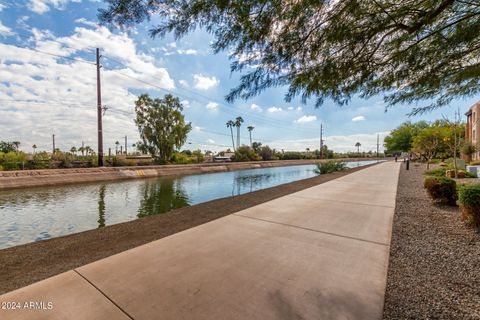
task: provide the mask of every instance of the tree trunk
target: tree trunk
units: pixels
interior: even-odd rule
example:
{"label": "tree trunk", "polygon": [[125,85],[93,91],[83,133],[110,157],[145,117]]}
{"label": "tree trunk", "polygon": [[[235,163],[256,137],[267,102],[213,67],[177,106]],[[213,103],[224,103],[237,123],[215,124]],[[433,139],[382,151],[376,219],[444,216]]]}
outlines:
{"label": "tree trunk", "polygon": [[231,126],[230,128],[231,132],[232,144],[234,152],[236,151],[235,146],[233,134],[233,130]]}

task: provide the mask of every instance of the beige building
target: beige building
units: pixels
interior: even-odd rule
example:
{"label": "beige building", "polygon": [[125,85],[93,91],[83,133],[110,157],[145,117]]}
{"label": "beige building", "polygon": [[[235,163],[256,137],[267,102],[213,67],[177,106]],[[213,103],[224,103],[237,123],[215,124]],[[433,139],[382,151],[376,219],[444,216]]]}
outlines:
{"label": "beige building", "polygon": [[[479,123],[480,115],[480,102],[477,102],[471,107],[465,115],[467,116],[465,137],[466,141],[470,142],[479,149],[480,145],[480,121]],[[472,160],[480,160],[480,150],[477,150],[472,156]]]}

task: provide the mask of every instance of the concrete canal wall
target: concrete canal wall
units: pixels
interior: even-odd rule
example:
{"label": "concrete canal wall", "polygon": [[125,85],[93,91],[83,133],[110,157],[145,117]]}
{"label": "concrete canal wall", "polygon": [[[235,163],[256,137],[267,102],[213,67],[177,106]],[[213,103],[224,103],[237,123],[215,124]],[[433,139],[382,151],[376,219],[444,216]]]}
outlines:
{"label": "concrete canal wall", "polygon": [[[210,163],[182,165],[143,166],[129,167],[78,168],[70,169],[18,170],[20,171],[0,171],[0,190],[33,187],[95,182],[101,182],[122,180],[144,178],[179,175],[189,175],[231,171],[296,165],[313,164],[320,160],[285,160],[283,161],[245,162],[217,163]],[[368,159],[344,159],[349,161],[364,160],[374,160],[370,158]]]}

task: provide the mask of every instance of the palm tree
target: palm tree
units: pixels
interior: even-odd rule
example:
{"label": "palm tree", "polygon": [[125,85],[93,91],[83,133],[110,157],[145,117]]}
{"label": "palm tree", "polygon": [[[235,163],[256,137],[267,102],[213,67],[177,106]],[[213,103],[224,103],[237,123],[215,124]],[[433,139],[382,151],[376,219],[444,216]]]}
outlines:
{"label": "palm tree", "polygon": [[242,117],[240,116],[238,116],[235,120],[235,125],[237,128],[237,147],[240,147],[240,129],[241,125],[244,121]]}
{"label": "palm tree", "polygon": [[37,147],[36,145],[37,144],[33,144],[32,149],[33,147],[34,153],[35,155]]}
{"label": "palm tree", "polygon": [[230,128],[231,134],[232,143],[234,151],[235,151],[235,147],[233,135],[233,128],[235,125],[235,124],[232,120],[228,120],[226,124],[227,128]]}
{"label": "palm tree", "polygon": [[85,149],[84,147],[86,155],[88,155],[92,153],[93,153],[93,149],[89,146],[85,146]]}
{"label": "palm tree", "polygon": [[357,146],[357,153],[359,153],[359,148],[361,145],[360,141],[359,143],[358,141],[355,145],[356,148]]}
{"label": "palm tree", "polygon": [[74,145],[70,150],[70,152],[74,155],[76,155],[77,149]]}
{"label": "palm tree", "polygon": [[85,148],[83,145],[77,149],[79,150],[77,151],[81,152],[82,156],[84,156]]}
{"label": "palm tree", "polygon": [[249,132],[250,140],[250,147],[252,147],[252,139],[251,132],[253,131],[254,127],[252,126],[248,126],[247,128]]}
{"label": "palm tree", "polygon": [[120,143],[118,142],[120,141],[116,141],[115,143],[116,147],[116,156],[118,153],[118,147]]}

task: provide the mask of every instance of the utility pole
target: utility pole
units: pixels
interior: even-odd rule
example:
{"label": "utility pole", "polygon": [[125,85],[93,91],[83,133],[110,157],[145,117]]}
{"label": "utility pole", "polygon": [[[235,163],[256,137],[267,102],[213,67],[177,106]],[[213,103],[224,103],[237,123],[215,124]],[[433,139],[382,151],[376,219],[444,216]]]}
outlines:
{"label": "utility pole", "polygon": [[377,134],[377,147],[376,156],[378,159],[379,155],[379,134]]}
{"label": "utility pole", "polygon": [[320,131],[320,159],[323,159],[323,131],[323,125],[321,122]]}
{"label": "utility pole", "polygon": [[100,69],[101,68],[100,61],[100,50],[98,47],[96,50],[97,84],[97,116],[98,138],[98,166],[101,167],[104,165],[103,158],[103,139],[102,116],[102,107],[101,92]]}
{"label": "utility pole", "polygon": [[127,136],[125,136],[125,153],[127,156],[128,151],[127,153]]}
{"label": "utility pole", "polygon": [[52,134],[52,143],[53,147],[52,151],[53,149],[52,155],[55,155],[55,148],[56,150],[55,145],[55,134]]}

